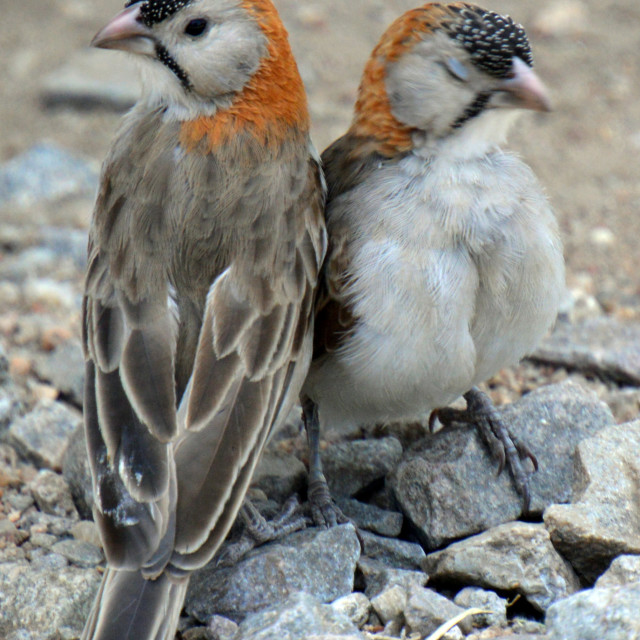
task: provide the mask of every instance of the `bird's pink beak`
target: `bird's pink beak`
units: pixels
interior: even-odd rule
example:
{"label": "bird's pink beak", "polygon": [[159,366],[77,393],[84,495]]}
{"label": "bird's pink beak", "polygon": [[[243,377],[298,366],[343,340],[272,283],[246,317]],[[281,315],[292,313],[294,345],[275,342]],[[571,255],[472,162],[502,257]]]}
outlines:
{"label": "bird's pink beak", "polygon": [[510,77],[501,83],[500,90],[505,92],[508,97],[508,102],[503,105],[513,107],[540,111],[551,111],[551,102],[546,88],[535,72],[522,60],[518,57],[514,57]]}
{"label": "bird's pink beak", "polygon": [[140,19],[140,4],[136,3],[120,12],[97,33],[91,42],[91,46],[100,48],[121,50],[146,55],[155,55],[155,48],[153,35],[151,31]]}

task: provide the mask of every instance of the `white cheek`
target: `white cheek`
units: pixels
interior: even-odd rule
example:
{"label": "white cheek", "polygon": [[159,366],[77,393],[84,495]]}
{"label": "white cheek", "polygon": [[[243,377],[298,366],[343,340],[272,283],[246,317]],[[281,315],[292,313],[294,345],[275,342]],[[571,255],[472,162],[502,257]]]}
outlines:
{"label": "white cheek", "polygon": [[203,39],[185,40],[176,45],[175,58],[188,74],[195,93],[202,98],[211,99],[229,99],[229,95],[241,91],[260,67],[261,60],[267,54],[267,45],[265,36],[257,24],[249,21],[231,21],[213,27]]}

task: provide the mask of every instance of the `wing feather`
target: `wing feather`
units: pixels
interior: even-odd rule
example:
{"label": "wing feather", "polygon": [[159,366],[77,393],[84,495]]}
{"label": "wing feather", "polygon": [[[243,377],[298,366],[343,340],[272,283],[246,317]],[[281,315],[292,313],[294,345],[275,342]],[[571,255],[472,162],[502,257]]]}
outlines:
{"label": "wing feather", "polygon": [[[170,564],[182,571],[190,571],[203,566],[210,560],[226,536],[233,522],[247,490],[263,448],[268,438],[270,425],[283,413],[283,404],[297,364],[292,363],[274,373],[270,396],[266,404],[269,408],[264,418],[254,446],[246,450],[246,460],[234,455],[232,459],[221,460],[222,464],[216,465],[212,464],[210,472],[203,487],[218,486],[224,489],[224,495],[217,495],[219,503],[209,502],[217,508],[197,523],[183,521],[184,527],[176,539],[176,549]],[[191,548],[185,542],[198,531],[203,538],[196,547]]]}
{"label": "wing feather", "polygon": [[94,518],[99,525],[107,558],[113,567],[134,569],[139,567],[156,552],[164,538],[174,539],[171,515],[175,501],[175,473],[172,484],[174,488],[166,492],[164,499],[157,502],[147,503],[134,500],[125,486],[117,468],[112,465],[103,436],[96,392],[96,367],[90,359],[86,366],[84,409],[88,451],[92,474],[94,494]]}
{"label": "wing feather", "polygon": [[90,322],[94,328],[93,333],[94,338],[92,342],[92,354],[100,369],[106,372],[112,372],[118,368],[122,354],[126,331],[123,315],[120,309],[116,305],[105,306],[100,299],[94,299],[91,308],[91,315]]}
{"label": "wing feather", "polygon": [[[224,538],[239,507],[263,448],[273,427],[296,399],[311,356],[310,337],[315,286],[325,247],[325,236],[318,218],[321,214],[321,195],[318,191],[318,199],[309,199],[308,210],[297,212],[302,221],[298,229],[294,244],[274,283],[255,273],[255,265],[244,263],[244,271],[233,266],[218,278],[209,294],[192,378],[184,399],[188,403],[186,429],[178,439],[174,450],[178,479],[178,496],[175,552],[170,565],[177,570],[191,570],[208,561]],[[234,346],[235,361],[229,366],[231,354],[221,359],[215,348],[222,343]],[[308,230],[316,225],[317,236],[314,241]],[[233,340],[220,341],[217,337],[233,335]],[[295,389],[289,387],[295,375]]]}

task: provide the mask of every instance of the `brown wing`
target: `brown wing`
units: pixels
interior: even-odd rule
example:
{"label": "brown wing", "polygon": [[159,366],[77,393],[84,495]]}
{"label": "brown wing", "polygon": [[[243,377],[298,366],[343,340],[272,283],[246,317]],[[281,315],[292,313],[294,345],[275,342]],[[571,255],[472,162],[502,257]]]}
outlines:
{"label": "brown wing", "polygon": [[345,293],[345,289],[348,282],[348,249],[346,236],[335,233],[331,236],[325,262],[322,268],[318,293],[315,308],[315,324],[313,354],[313,359],[319,358],[326,353],[330,353],[336,350],[353,329],[355,320]]}
{"label": "brown wing", "polygon": [[[89,258],[83,309],[83,324],[86,377],[85,423],[95,498],[94,516],[101,530],[107,557],[112,567],[137,568],[157,563],[159,553],[168,555],[173,537],[175,477],[171,444],[177,433],[174,363],[176,324],[170,309],[167,272],[166,217],[161,204],[166,195],[166,184],[170,183],[171,154],[144,154],[138,130],[125,128],[126,149],[117,144],[110,158],[106,161],[90,235]],[[161,127],[153,131],[157,144],[164,145],[169,131]],[[149,174],[157,178],[147,183],[141,178]]]}
{"label": "brown wing", "polygon": [[358,138],[353,133],[349,133],[339,139],[326,149],[322,156],[323,165],[328,187],[328,197],[326,205],[327,228],[329,237],[329,245],[325,262],[322,268],[317,294],[313,356],[314,360],[336,350],[353,330],[357,320],[352,313],[351,305],[346,292],[349,284],[349,233],[342,229],[340,221],[332,217],[332,210],[339,198],[365,179],[376,167],[378,163],[388,161],[375,153],[373,142]]}
{"label": "brown wing", "polygon": [[[263,447],[273,429],[286,415],[297,398],[309,363],[314,291],[326,244],[322,221],[323,197],[317,164],[308,163],[294,190],[298,194],[293,201],[279,199],[285,206],[276,216],[286,216],[295,232],[286,251],[273,253],[264,246],[264,238],[256,237],[256,242],[262,246],[258,257],[252,249],[217,278],[209,293],[192,376],[180,410],[185,417],[186,429],[176,444],[175,457],[178,481],[177,526],[172,568],[177,573],[200,567],[210,559],[226,535],[240,506]],[[278,264],[268,268],[273,277],[265,276],[263,259],[270,255]],[[248,198],[243,206],[254,208],[259,205]],[[266,225],[263,233],[273,233]]]}

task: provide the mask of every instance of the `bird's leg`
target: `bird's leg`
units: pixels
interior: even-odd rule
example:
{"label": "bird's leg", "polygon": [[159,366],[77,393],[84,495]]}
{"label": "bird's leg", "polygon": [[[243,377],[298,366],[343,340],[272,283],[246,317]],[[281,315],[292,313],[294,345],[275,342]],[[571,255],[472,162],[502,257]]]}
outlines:
{"label": "bird's leg", "polygon": [[216,566],[232,566],[247,553],[258,546],[280,539],[307,526],[307,519],[298,512],[299,502],[296,494],[287,500],[279,514],[271,520],[267,520],[250,500],[246,497],[239,512],[239,517],[243,520],[244,528],[241,536],[237,541],[226,544],[217,556]]}
{"label": "bird's leg", "polygon": [[309,464],[308,489],[307,493],[313,520],[316,526],[332,527],[349,521],[333,500],[325,477],[323,472],[320,454],[320,428],[317,405],[307,396],[302,402],[303,418],[307,434],[310,455]]}
{"label": "bird's leg", "polygon": [[489,448],[493,457],[498,463],[499,467],[498,474],[502,472],[507,465],[514,480],[516,489],[523,499],[523,514],[529,512],[531,498],[529,482],[530,475],[525,469],[523,463],[527,458],[532,462],[534,470],[538,470],[538,460],[525,444],[521,443],[511,433],[499,416],[497,410],[488,396],[477,388],[473,388],[463,395],[467,403],[467,408],[463,410],[444,408],[435,410],[430,417],[430,427],[437,416],[443,425],[447,426],[454,422],[473,424],[477,426],[483,439]]}

